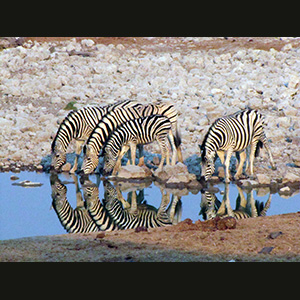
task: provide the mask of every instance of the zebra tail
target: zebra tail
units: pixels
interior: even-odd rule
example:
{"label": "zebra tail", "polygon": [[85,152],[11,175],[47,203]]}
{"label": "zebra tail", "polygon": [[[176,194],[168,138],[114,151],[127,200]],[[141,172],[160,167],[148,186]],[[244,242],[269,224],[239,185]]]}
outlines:
{"label": "zebra tail", "polygon": [[263,148],[263,142],[259,140],[256,147],[255,153],[255,157],[258,157],[259,156],[260,148]]}
{"label": "zebra tail", "polygon": [[182,141],[181,140],[180,132],[179,131],[177,126],[176,128],[176,132],[174,136],[174,142],[177,150],[178,160],[179,162],[183,163],[182,153],[181,150],[180,146]]}

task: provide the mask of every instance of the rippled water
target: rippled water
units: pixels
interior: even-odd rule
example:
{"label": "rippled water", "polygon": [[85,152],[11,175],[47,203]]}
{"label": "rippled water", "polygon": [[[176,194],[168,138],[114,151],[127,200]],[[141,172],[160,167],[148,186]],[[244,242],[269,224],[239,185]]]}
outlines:
{"label": "rippled water", "polygon": [[[103,230],[107,229],[111,230],[149,226],[163,226],[176,223],[187,218],[194,220],[210,218],[218,214],[233,214],[237,217],[248,217],[260,215],[273,215],[300,211],[300,194],[295,194],[288,198],[284,198],[277,194],[270,195],[268,188],[249,191],[239,189],[235,184],[229,184],[226,188],[224,184],[214,185],[219,191],[215,193],[200,191],[196,194],[183,190],[166,190],[160,187],[157,183],[149,182],[146,187],[142,185],[123,183],[119,185],[112,182],[102,181],[95,174],[89,177],[90,181],[80,182],[80,178],[61,173],[56,176],[45,173],[26,172],[16,173],[0,173],[0,240],[32,236],[62,234],[67,232]],[[27,187],[12,185],[25,180],[42,183],[40,187]],[[19,176],[17,180],[10,180],[11,175]],[[135,193],[134,188],[139,188]]]}

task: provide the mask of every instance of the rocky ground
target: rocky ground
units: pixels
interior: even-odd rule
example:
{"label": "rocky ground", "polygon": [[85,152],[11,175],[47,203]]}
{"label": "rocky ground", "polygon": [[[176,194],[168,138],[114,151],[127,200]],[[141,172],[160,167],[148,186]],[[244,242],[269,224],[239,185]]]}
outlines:
{"label": "rocky ground", "polygon": [[[277,171],[270,170],[267,156],[264,150],[256,163],[257,173],[266,175],[268,182],[275,178],[281,180],[293,173],[295,180],[300,180],[300,155],[299,148],[300,124],[299,120],[300,108],[300,76],[298,71],[300,66],[300,38],[152,38],[147,38],[20,38],[15,40],[0,39],[0,83],[1,110],[0,115],[0,167],[2,171],[14,168],[42,169],[41,160],[50,154],[50,145],[61,121],[67,114],[69,109],[79,108],[88,104],[106,105],[121,99],[135,99],[142,102],[149,102],[159,100],[173,103],[179,111],[179,124],[181,132],[183,157],[190,170],[196,175],[200,172],[199,161],[200,152],[198,147],[212,122],[220,116],[248,107],[257,108],[266,116],[266,134],[270,141],[271,149],[278,167]],[[148,145],[145,149],[155,153],[159,152],[158,145]],[[74,150],[74,142],[69,151]]]}

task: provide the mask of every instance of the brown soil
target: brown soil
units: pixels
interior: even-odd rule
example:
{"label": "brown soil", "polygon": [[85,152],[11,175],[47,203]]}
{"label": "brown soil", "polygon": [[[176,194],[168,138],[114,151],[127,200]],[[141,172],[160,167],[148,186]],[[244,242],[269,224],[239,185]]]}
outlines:
{"label": "brown soil", "polygon": [[[54,236],[26,238],[4,241],[0,241],[0,261],[72,261],[137,262],[154,261],[161,262],[177,261],[181,262],[192,261],[233,261],[237,262],[244,261],[300,261],[300,242],[299,238],[300,230],[299,224],[300,218],[300,213],[294,213],[278,216],[271,216],[245,219],[235,222],[230,218],[225,221],[226,226],[218,221],[192,222],[188,219],[174,226],[151,229],[131,230],[113,232],[80,234],[70,234]],[[232,229],[223,229],[227,227]]]}
{"label": "brown soil", "polygon": [[[179,37],[156,37],[152,38],[138,37],[75,37],[76,41],[80,41],[84,39],[91,39],[95,41],[95,43],[108,45],[109,44],[122,44],[126,46],[137,47],[135,48],[146,47],[149,52],[149,50],[158,51],[178,51],[195,50],[202,49],[200,50],[218,49],[222,48],[222,51],[226,51],[237,48],[251,48],[265,50],[273,48],[279,51],[287,44],[290,43],[294,46],[300,45],[299,39],[291,40],[283,40],[279,38],[269,37],[234,37],[214,38],[210,40],[204,40],[197,42],[190,40],[190,42]],[[25,40],[29,40],[41,42],[64,41],[74,38],[74,37],[26,37]]]}

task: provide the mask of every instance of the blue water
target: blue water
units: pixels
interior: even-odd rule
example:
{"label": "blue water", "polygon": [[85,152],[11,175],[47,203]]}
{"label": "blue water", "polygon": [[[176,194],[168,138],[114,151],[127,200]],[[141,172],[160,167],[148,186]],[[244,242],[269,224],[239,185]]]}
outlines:
{"label": "blue water", "polygon": [[[68,231],[62,226],[57,214],[52,206],[52,199],[49,173],[43,173],[27,172],[25,171],[20,173],[0,173],[0,240],[10,239],[33,236],[63,234]],[[203,216],[199,215],[201,208],[201,203],[202,195],[200,191],[196,194],[187,191],[187,195],[182,195],[180,200],[181,202],[180,210],[177,211],[177,222],[189,218],[195,221],[199,219],[203,221]],[[284,198],[277,194],[272,195],[270,205],[265,215],[274,215],[300,211],[300,192],[288,198]],[[162,198],[160,188],[154,183],[144,189],[144,202],[157,208],[160,206]],[[72,208],[76,208],[76,190],[73,178],[69,174],[62,173],[57,176],[67,187],[67,198]],[[235,209],[238,195],[238,188],[233,184],[229,184],[229,196],[231,208]],[[104,198],[104,189],[103,182],[96,175],[92,175],[88,178],[97,185],[100,181],[99,190],[99,196],[100,200]],[[28,180],[44,184],[39,187],[26,187],[12,185],[12,183]],[[253,194],[254,198],[265,205],[270,194],[261,195],[261,190],[258,194],[254,189]],[[214,195],[221,202],[224,196],[225,184],[218,184],[219,192]],[[20,178],[14,181],[9,178],[14,175]],[[127,200],[128,192],[122,192],[123,197]],[[247,197],[246,191],[243,191],[244,196]],[[78,187],[82,188],[80,182]]]}

